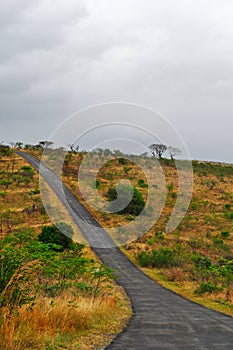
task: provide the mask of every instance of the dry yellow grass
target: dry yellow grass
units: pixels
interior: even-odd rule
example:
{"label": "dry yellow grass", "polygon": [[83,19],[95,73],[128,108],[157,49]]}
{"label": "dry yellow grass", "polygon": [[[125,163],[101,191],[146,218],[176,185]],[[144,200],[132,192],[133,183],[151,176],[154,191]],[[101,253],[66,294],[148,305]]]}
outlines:
{"label": "dry yellow grass", "polygon": [[[124,328],[130,315],[128,301],[122,297],[122,292],[118,289],[115,295],[97,296],[94,301],[92,297],[75,297],[69,292],[65,292],[55,299],[41,298],[37,300],[36,305],[29,309],[27,305],[22,306],[16,313],[10,314],[8,308],[3,308],[2,313],[2,323],[0,327],[1,350],[42,349],[57,349],[61,348],[70,349],[94,349],[95,346],[100,346],[109,342],[113,336]],[[121,314],[119,311],[119,305],[121,308]]]}
{"label": "dry yellow grass", "polygon": [[[166,203],[160,218],[150,230],[141,238],[125,247],[125,252],[134,263],[138,264],[138,254],[142,251],[148,251],[165,247],[176,249],[181,246],[185,255],[196,253],[210,258],[216,265],[219,258],[226,258],[231,260],[233,256],[233,237],[232,218],[226,216],[233,211],[233,165],[195,162],[193,197],[188,211],[179,227],[170,235],[165,234],[167,219],[172,212],[178,190],[177,171],[169,162],[162,162],[167,184],[173,188],[168,191]],[[181,268],[152,269],[148,268],[144,270],[150,276],[166,287],[192,300],[222,312],[233,315],[233,294],[225,291],[199,295],[193,294],[199,284],[190,278],[189,273],[190,266],[186,265]],[[120,179],[128,177],[133,184],[146,196],[146,189],[138,187],[138,179],[144,179],[143,173],[134,164],[128,164],[130,171],[124,174],[124,166],[115,161],[99,171],[98,178],[100,185],[98,189],[100,194],[104,197],[109,187],[113,187]],[[70,188],[97,220],[106,228],[124,224],[127,220],[126,216],[115,214],[111,215],[99,212],[87,206],[79,191],[77,179],[71,174],[78,173],[77,162],[78,154],[66,168],[67,173],[64,180]],[[223,240],[223,247],[214,242],[222,239],[221,232],[229,232],[229,237]],[[165,238],[162,242],[154,236],[159,232],[163,232]]]}
{"label": "dry yellow grass", "polygon": [[[227,212],[232,211],[233,205],[233,170],[228,171],[232,166],[210,163],[195,162],[194,186],[192,202],[186,215],[179,227],[170,235],[165,235],[165,241],[154,240],[156,232],[165,232],[166,223],[175,203],[175,196],[178,190],[177,173],[176,169],[168,163],[163,162],[163,167],[166,178],[167,184],[172,186],[172,190],[168,191],[166,204],[160,218],[151,229],[142,237],[138,241],[132,242],[127,248],[127,254],[131,260],[138,264],[137,255],[144,250],[149,251],[153,249],[158,249],[162,246],[167,246],[173,248],[181,245],[185,255],[192,253],[198,253],[204,256],[208,256],[215,264],[219,258],[233,256],[233,242],[232,219],[226,216]],[[149,275],[163,285],[172,290],[188,298],[212,308],[233,315],[233,296],[224,292],[220,292],[198,296],[193,293],[198,286],[198,283],[191,280],[188,271],[190,266],[184,266],[175,271],[171,268],[163,269],[152,269],[148,268],[143,270]],[[144,175],[137,167],[132,164],[128,164],[131,169],[125,173],[124,167],[116,161],[101,169],[98,175],[98,179],[101,184],[99,191],[103,197],[109,187],[114,187],[117,181],[123,178],[129,178],[136,187],[139,179],[144,179]],[[64,180],[77,197],[86,205],[79,191],[77,179],[78,170],[77,166],[83,155],[74,155],[66,165]],[[96,211],[92,207],[87,207],[94,217],[106,228],[124,224],[128,218],[118,214],[110,215]],[[227,248],[226,250],[222,249],[220,245],[214,243],[214,238],[221,239],[221,231],[225,231],[230,233],[229,238],[223,242]],[[146,189],[139,189],[146,197]],[[226,206],[227,204],[231,209],[227,211]]]}
{"label": "dry yellow grass", "polygon": [[[5,306],[0,308],[0,350],[20,350],[33,349],[37,350],[66,349],[76,349],[89,350],[109,344],[116,334],[122,331],[131,316],[131,306],[124,292],[116,283],[112,281],[110,290],[104,286],[94,300],[88,293],[74,297],[71,290],[64,291],[62,295],[50,299],[40,296],[36,301],[34,306],[28,305],[19,306],[20,300],[15,300],[13,309]],[[28,185],[22,184],[17,185],[13,182],[6,191],[7,195],[5,199],[0,198],[0,212],[3,218],[2,237],[21,228],[34,228],[34,237],[40,232],[43,225],[51,225],[51,221],[47,215],[43,215],[38,211],[29,216],[21,211],[25,208],[31,207],[35,202],[37,206],[42,204],[39,193],[31,196],[29,192],[39,187],[39,178],[36,172]],[[25,288],[30,288],[29,284],[35,281],[26,273],[32,262],[18,269],[3,292],[2,297],[5,297],[6,304],[12,296],[18,281],[23,279],[25,273],[29,279],[24,284]],[[73,227],[75,234],[75,240],[79,242],[82,238],[80,233],[60,202],[54,195],[51,189],[47,186],[49,200],[56,201],[56,218],[60,221],[64,220]],[[22,166],[29,165],[21,157],[15,156],[14,171],[17,172]],[[5,157],[0,160],[0,172],[7,170],[13,159]],[[98,259],[89,247],[85,247],[84,250],[86,258],[93,259],[98,263]],[[90,282],[82,277],[84,282]]]}

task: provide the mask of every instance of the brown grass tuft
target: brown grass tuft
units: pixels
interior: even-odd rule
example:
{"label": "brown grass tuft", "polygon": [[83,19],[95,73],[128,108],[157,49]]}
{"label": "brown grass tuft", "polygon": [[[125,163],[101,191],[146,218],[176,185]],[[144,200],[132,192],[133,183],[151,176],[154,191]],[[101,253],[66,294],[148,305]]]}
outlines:
{"label": "brown grass tuft", "polygon": [[[119,307],[118,302],[118,298],[110,295],[95,298],[95,300],[91,297],[75,297],[67,291],[62,295],[54,299],[42,298],[30,309],[26,304],[19,309],[18,312],[12,315],[7,307],[2,308],[1,316],[0,337],[1,341],[0,350],[10,349],[8,350],[35,349],[45,349],[45,344],[50,344],[50,346],[55,346],[58,338],[69,337],[76,341],[78,336],[82,335],[82,338],[87,332],[89,338],[88,343],[92,338],[92,332],[101,334],[101,330],[109,326],[111,319],[113,323],[113,329],[115,332],[114,323],[118,321],[116,315]],[[82,344],[85,344],[85,340],[82,340]]]}

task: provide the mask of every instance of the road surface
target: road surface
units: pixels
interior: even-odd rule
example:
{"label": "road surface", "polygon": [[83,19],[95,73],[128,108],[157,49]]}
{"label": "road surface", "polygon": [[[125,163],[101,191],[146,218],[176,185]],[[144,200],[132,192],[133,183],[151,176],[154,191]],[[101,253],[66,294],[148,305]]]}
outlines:
{"label": "road surface", "polygon": [[[95,248],[93,249],[102,261],[109,267],[115,270],[115,274],[118,276],[117,281],[124,288],[130,299],[133,307],[134,315],[131,319],[126,330],[116,337],[106,349],[115,350],[143,350],[141,349],[168,350],[233,350],[233,318],[206,308],[187,300],[176,294],[162,287],[142,273],[121,251],[117,246],[113,248]],[[106,232],[68,189],[64,184],[62,189],[58,184],[58,180],[55,174],[45,168],[42,175],[60,199],[64,200],[64,192],[67,201],[70,207],[75,214],[74,219],[88,241],[98,247],[97,241],[100,240],[103,247],[108,246],[111,239]],[[23,152],[16,153],[24,158],[38,171],[40,164],[37,159]]]}

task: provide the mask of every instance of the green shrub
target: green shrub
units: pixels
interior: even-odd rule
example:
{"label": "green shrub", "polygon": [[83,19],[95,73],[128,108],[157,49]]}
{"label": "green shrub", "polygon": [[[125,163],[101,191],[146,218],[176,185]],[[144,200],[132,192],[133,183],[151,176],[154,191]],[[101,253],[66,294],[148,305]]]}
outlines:
{"label": "green shrub", "polygon": [[210,282],[202,282],[200,286],[194,291],[195,294],[200,295],[204,294],[205,293],[211,293],[216,292],[221,290],[222,289],[218,287],[214,284]]}
{"label": "green shrub", "polygon": [[35,173],[32,167],[30,166],[24,165],[26,166],[22,166],[21,169],[22,170],[29,173],[34,174]]}
{"label": "green shrub", "polygon": [[219,246],[220,246],[224,244],[223,240],[220,238],[219,237],[217,234],[216,236],[212,238],[213,244]]}
{"label": "green shrub", "polygon": [[1,256],[0,265],[1,269],[0,280],[0,294],[11,278],[13,274],[22,264],[24,257],[23,251],[17,251],[13,245],[11,247],[9,244],[2,250],[1,251]]}
{"label": "green shrub", "polygon": [[157,241],[158,239],[160,241],[161,240],[165,240],[165,236],[163,232],[161,231],[156,231],[154,234],[154,235]]}
{"label": "green shrub", "polygon": [[0,155],[3,156],[9,156],[13,154],[13,150],[10,149],[9,146],[5,145],[7,146],[3,146],[3,144],[0,148]]}
{"label": "green shrub", "polygon": [[211,267],[212,263],[210,258],[205,256],[204,257],[200,255],[198,254],[200,253],[196,253],[191,256],[191,259],[194,263],[196,267],[209,269]]}
{"label": "green shrub", "polygon": [[167,184],[167,188],[170,193],[174,188],[174,184],[172,183],[168,185]]}
{"label": "green shrub", "polygon": [[21,176],[26,178],[30,180],[32,177],[33,179],[33,177],[35,173],[32,167],[30,166],[22,166],[20,170],[20,174]]}
{"label": "green shrub", "polygon": [[156,239],[154,238],[150,238],[147,240],[147,244],[151,246],[155,244],[154,243],[156,242]]}
{"label": "green shrub", "polygon": [[4,179],[0,181],[0,186],[1,186],[6,189],[8,189],[9,185],[13,182]]}
{"label": "green shrub", "polygon": [[175,256],[174,251],[170,248],[165,247],[167,248],[162,248],[158,250],[153,250],[149,252],[142,251],[139,255],[139,261],[140,265],[144,267],[148,266],[155,267],[169,267],[176,266]]}
{"label": "green shrub", "polygon": [[143,267],[146,267],[151,265],[151,254],[144,251],[142,251],[139,255],[138,257],[140,265]]}
{"label": "green shrub", "polygon": [[124,166],[124,171],[127,175],[128,173],[132,168],[133,167]]}
{"label": "green shrub", "polygon": [[170,248],[161,248],[161,249],[157,251],[155,250],[152,251],[153,256],[152,261],[152,266],[157,267],[168,267],[175,266],[174,251]]}
{"label": "green shrub", "polygon": [[190,204],[190,209],[193,210],[199,210],[199,205],[196,203],[194,202]]}
{"label": "green shrub", "polygon": [[119,158],[118,160],[118,164],[124,165],[128,164],[128,160],[124,158]]}
{"label": "green shrub", "polygon": [[225,218],[232,220],[233,218],[233,212],[228,212],[224,213]]}
{"label": "green shrub", "polygon": [[147,188],[148,186],[147,182],[146,184],[145,181],[143,179],[139,179],[138,181],[138,185],[142,188]]}
{"label": "green shrub", "polygon": [[230,237],[230,233],[227,231],[223,231],[222,230],[221,235],[223,239],[228,239]]}
{"label": "green shrub", "polygon": [[[52,249],[62,251],[64,250],[72,247],[72,239],[69,237],[72,237],[73,232],[72,228],[68,225],[64,223],[60,223],[60,224],[49,226],[43,226],[42,231],[38,237],[38,240],[46,244],[50,244]],[[54,245],[56,246],[51,246]]]}
{"label": "green shrub", "polygon": [[39,188],[35,188],[35,189],[30,191],[29,194],[31,195],[35,195],[40,193],[40,189]]}
{"label": "green shrub", "polygon": [[[128,214],[136,216],[140,214],[144,208],[145,206],[145,202],[142,196],[141,192],[139,192],[134,186],[133,189],[133,196],[131,202],[123,209],[117,212],[120,214]],[[121,191],[123,194],[122,202],[123,201],[124,203],[124,199],[129,197],[129,196],[131,192],[131,186],[125,185],[121,185]],[[106,195],[109,201],[115,201],[117,198],[117,193],[115,189],[110,187]],[[115,211],[119,210],[115,203],[110,203],[109,208],[110,206],[110,210]]]}

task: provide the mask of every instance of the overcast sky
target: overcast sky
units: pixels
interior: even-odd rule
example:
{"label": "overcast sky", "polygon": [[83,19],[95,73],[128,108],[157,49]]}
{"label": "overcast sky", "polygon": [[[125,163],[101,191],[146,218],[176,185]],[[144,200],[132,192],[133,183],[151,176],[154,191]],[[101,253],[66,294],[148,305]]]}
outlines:
{"label": "overcast sky", "polygon": [[9,0],[0,2],[0,102],[1,106],[0,113],[1,122],[0,141],[21,141],[34,143],[42,139],[47,139],[59,123],[70,115],[85,107],[111,101],[124,101],[147,106],[158,111],[174,124],[182,135],[190,151],[192,158],[233,162],[233,20],[233,0],[227,0],[102,0]]}

